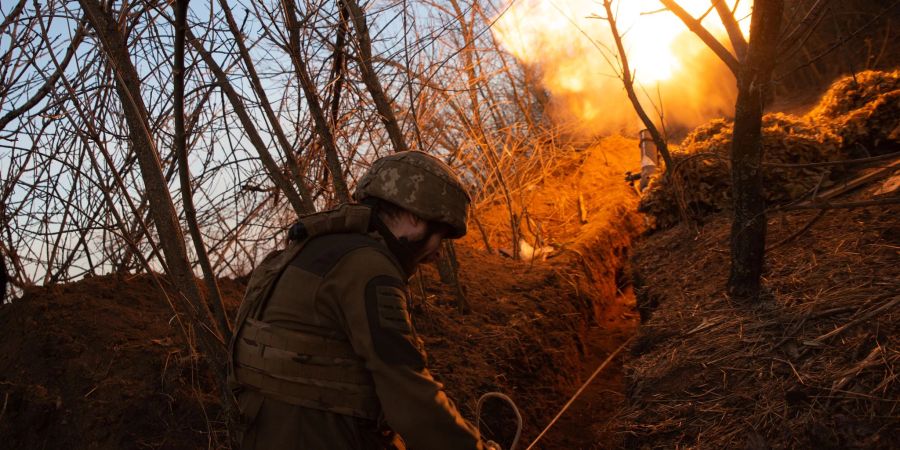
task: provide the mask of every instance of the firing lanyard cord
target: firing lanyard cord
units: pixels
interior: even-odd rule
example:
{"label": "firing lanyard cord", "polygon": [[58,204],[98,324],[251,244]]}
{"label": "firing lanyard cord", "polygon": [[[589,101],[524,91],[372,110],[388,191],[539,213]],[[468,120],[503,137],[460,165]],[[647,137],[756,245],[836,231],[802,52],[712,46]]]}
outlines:
{"label": "firing lanyard cord", "polygon": [[607,357],[571,398],[562,408],[559,412],[526,449],[527,450],[531,450],[572,404],[578,397],[596,377],[631,341],[634,337],[631,337],[621,345],[611,354]]}
{"label": "firing lanyard cord", "polygon": [[488,392],[480,397],[476,405],[476,418],[478,425],[480,435],[481,412],[482,406],[485,400],[489,398],[498,398],[505,401],[511,405],[514,412],[515,412],[517,423],[517,430],[515,436],[509,450],[514,450],[516,447],[520,437],[523,425],[522,417],[518,408],[511,398],[504,394],[499,392]]}

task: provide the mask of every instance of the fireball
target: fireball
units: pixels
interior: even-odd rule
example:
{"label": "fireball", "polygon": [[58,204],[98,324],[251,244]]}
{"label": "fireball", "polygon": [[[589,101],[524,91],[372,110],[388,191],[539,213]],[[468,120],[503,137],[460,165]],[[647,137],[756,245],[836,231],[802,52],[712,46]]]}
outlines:
{"label": "fireball", "polygon": [[[601,0],[519,0],[497,19],[493,32],[500,45],[522,63],[540,68],[545,86],[570,114],[608,130],[634,126],[633,111],[620,103],[623,98],[618,57]],[[680,124],[696,125],[733,107],[734,92],[733,77],[697,37],[672,13],[665,9],[658,0],[618,0],[613,3],[617,24],[639,92],[645,93],[642,102],[660,102],[666,106],[668,118]],[[703,17],[703,25],[728,46],[727,34],[709,0],[682,0],[678,3],[696,18]],[[735,16],[746,37],[749,27],[749,16],[752,0],[737,1]],[[721,0],[734,10],[736,0]]]}

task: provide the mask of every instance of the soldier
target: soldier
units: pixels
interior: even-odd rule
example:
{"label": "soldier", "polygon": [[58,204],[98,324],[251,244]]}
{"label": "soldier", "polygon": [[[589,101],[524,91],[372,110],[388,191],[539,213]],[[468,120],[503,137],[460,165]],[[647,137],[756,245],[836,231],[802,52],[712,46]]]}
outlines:
{"label": "soldier", "polygon": [[419,264],[436,257],[442,238],[456,239],[465,235],[469,196],[451,168],[423,152],[400,152],[377,160],[359,183],[354,198],[361,203],[343,205],[339,209],[304,217],[291,229],[291,244],[277,256],[270,257],[254,271],[237,317],[235,336],[230,347],[229,381],[235,393],[242,414],[237,437],[243,449],[405,449],[486,449],[475,429],[460,414],[427,369],[425,352],[410,319],[407,281]]}

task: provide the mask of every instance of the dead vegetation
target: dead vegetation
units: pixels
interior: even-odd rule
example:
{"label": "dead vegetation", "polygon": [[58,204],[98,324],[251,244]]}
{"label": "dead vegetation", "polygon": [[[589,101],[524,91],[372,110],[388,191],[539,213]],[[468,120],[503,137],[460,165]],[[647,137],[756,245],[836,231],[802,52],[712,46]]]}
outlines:
{"label": "dead vegetation", "polygon": [[[697,130],[685,141],[684,152],[677,156],[672,184],[658,183],[642,204],[653,208],[664,194],[681,203],[687,214],[670,207],[656,214],[657,225],[672,227],[656,233],[640,245],[633,260],[639,309],[644,319],[628,365],[629,405],[619,419],[628,448],[664,448],[676,442],[683,446],[714,448],[898,448],[900,432],[900,353],[897,341],[900,305],[900,265],[897,193],[899,181],[895,154],[871,151],[860,161],[871,167],[828,163],[857,155],[864,138],[868,150],[885,148],[871,137],[889,135],[897,124],[896,73],[866,73],[840,80],[804,119],[769,113],[764,121],[768,202],[787,206],[771,209],[764,279],[766,290],[761,302],[750,305],[732,300],[721,287],[727,275],[729,223],[722,211],[727,210],[728,177],[722,148],[728,145],[729,124],[717,120]],[[687,216],[704,220],[677,222]],[[871,126],[872,134],[856,133]]]}
{"label": "dead vegetation", "polygon": [[[554,250],[546,259],[515,261],[484,249],[482,237],[474,230],[456,247],[461,285],[471,308],[466,315],[458,310],[454,288],[441,282],[435,268],[425,267],[410,281],[414,321],[428,352],[430,369],[468,419],[474,419],[475,401],[489,390],[506,393],[516,401],[524,418],[523,443],[534,438],[585,379],[584,366],[606,356],[632,335],[637,321],[632,297],[620,296],[618,283],[628,283],[621,273],[630,246],[642,223],[635,210],[636,193],[617,176],[636,160],[635,141],[618,137],[601,140],[585,150],[556,154],[553,169],[539,179],[509,180],[526,188],[514,190],[516,209],[529,206],[522,227],[523,237],[533,243],[532,230],[542,229],[543,243]],[[131,441],[162,448],[227,448],[225,427],[210,368],[200,355],[179,342],[172,313],[148,275],[113,275],[50,287],[30,287],[21,300],[0,307],[0,400],[8,397],[10,406],[0,422],[0,434],[17,448],[90,447],[128,448]],[[618,439],[607,424],[624,399],[621,364],[614,364],[592,384],[601,390],[602,402],[574,406],[570,422],[563,421],[540,442],[548,448],[618,447]],[[496,248],[510,245],[506,202],[500,198],[477,208],[476,213],[491,231],[490,244]],[[513,427],[510,410],[488,403],[481,429],[498,442],[511,443]],[[236,307],[243,285],[219,279],[230,312]]]}
{"label": "dead vegetation", "polygon": [[[900,140],[900,71],[886,72],[869,71],[839,79],[810,113],[803,117],[777,113],[766,114],[763,119],[764,172],[765,198],[768,206],[779,205],[814,197],[816,193],[833,185],[846,171],[842,165],[816,165],[821,163],[886,154],[895,151]],[[653,217],[656,227],[667,228],[681,221],[702,220],[706,215],[731,209],[731,172],[728,154],[732,137],[732,123],[723,119],[715,119],[693,131],[673,153],[673,164],[670,180],[659,176],[653,180],[646,194],[641,200],[640,210]]]}
{"label": "dead vegetation", "polygon": [[[900,386],[896,377],[900,366],[898,344],[900,265],[897,216],[900,208],[896,205],[829,212],[807,232],[769,253],[765,280],[768,297],[757,306],[733,304],[719,287],[726,276],[728,223],[719,215],[696,232],[683,225],[664,231],[641,247],[635,257],[639,305],[649,320],[643,324],[628,367],[630,405],[621,418],[628,447],[639,448],[669,447],[674,441],[686,446],[715,448],[896,448],[900,443]],[[808,211],[793,215],[772,218],[770,243],[786,238],[816,214]],[[860,195],[869,195],[877,186]]]}
{"label": "dead vegetation", "polygon": [[822,124],[838,137],[846,153],[852,157],[861,157],[879,155],[897,151],[897,145],[900,140],[900,69],[889,72],[867,71],[838,79],[823,96],[817,107],[808,113],[805,119],[810,122]]}

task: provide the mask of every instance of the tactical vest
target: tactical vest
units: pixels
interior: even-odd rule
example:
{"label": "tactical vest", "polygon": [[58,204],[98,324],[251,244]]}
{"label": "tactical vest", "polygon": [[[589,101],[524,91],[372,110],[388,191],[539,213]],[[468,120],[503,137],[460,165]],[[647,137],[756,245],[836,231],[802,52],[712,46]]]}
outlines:
{"label": "tactical vest", "polygon": [[290,404],[373,420],[377,418],[379,405],[372,380],[361,357],[356,354],[348,341],[335,335],[332,330],[309,330],[305,332],[283,328],[261,321],[264,309],[282,273],[312,238],[333,233],[364,233],[368,232],[371,210],[368,206],[347,204],[336,210],[303,217],[292,232],[294,239],[286,249],[269,257],[253,271],[236,319],[234,336],[230,342],[228,376],[229,387],[236,393],[242,389],[250,389]]}

